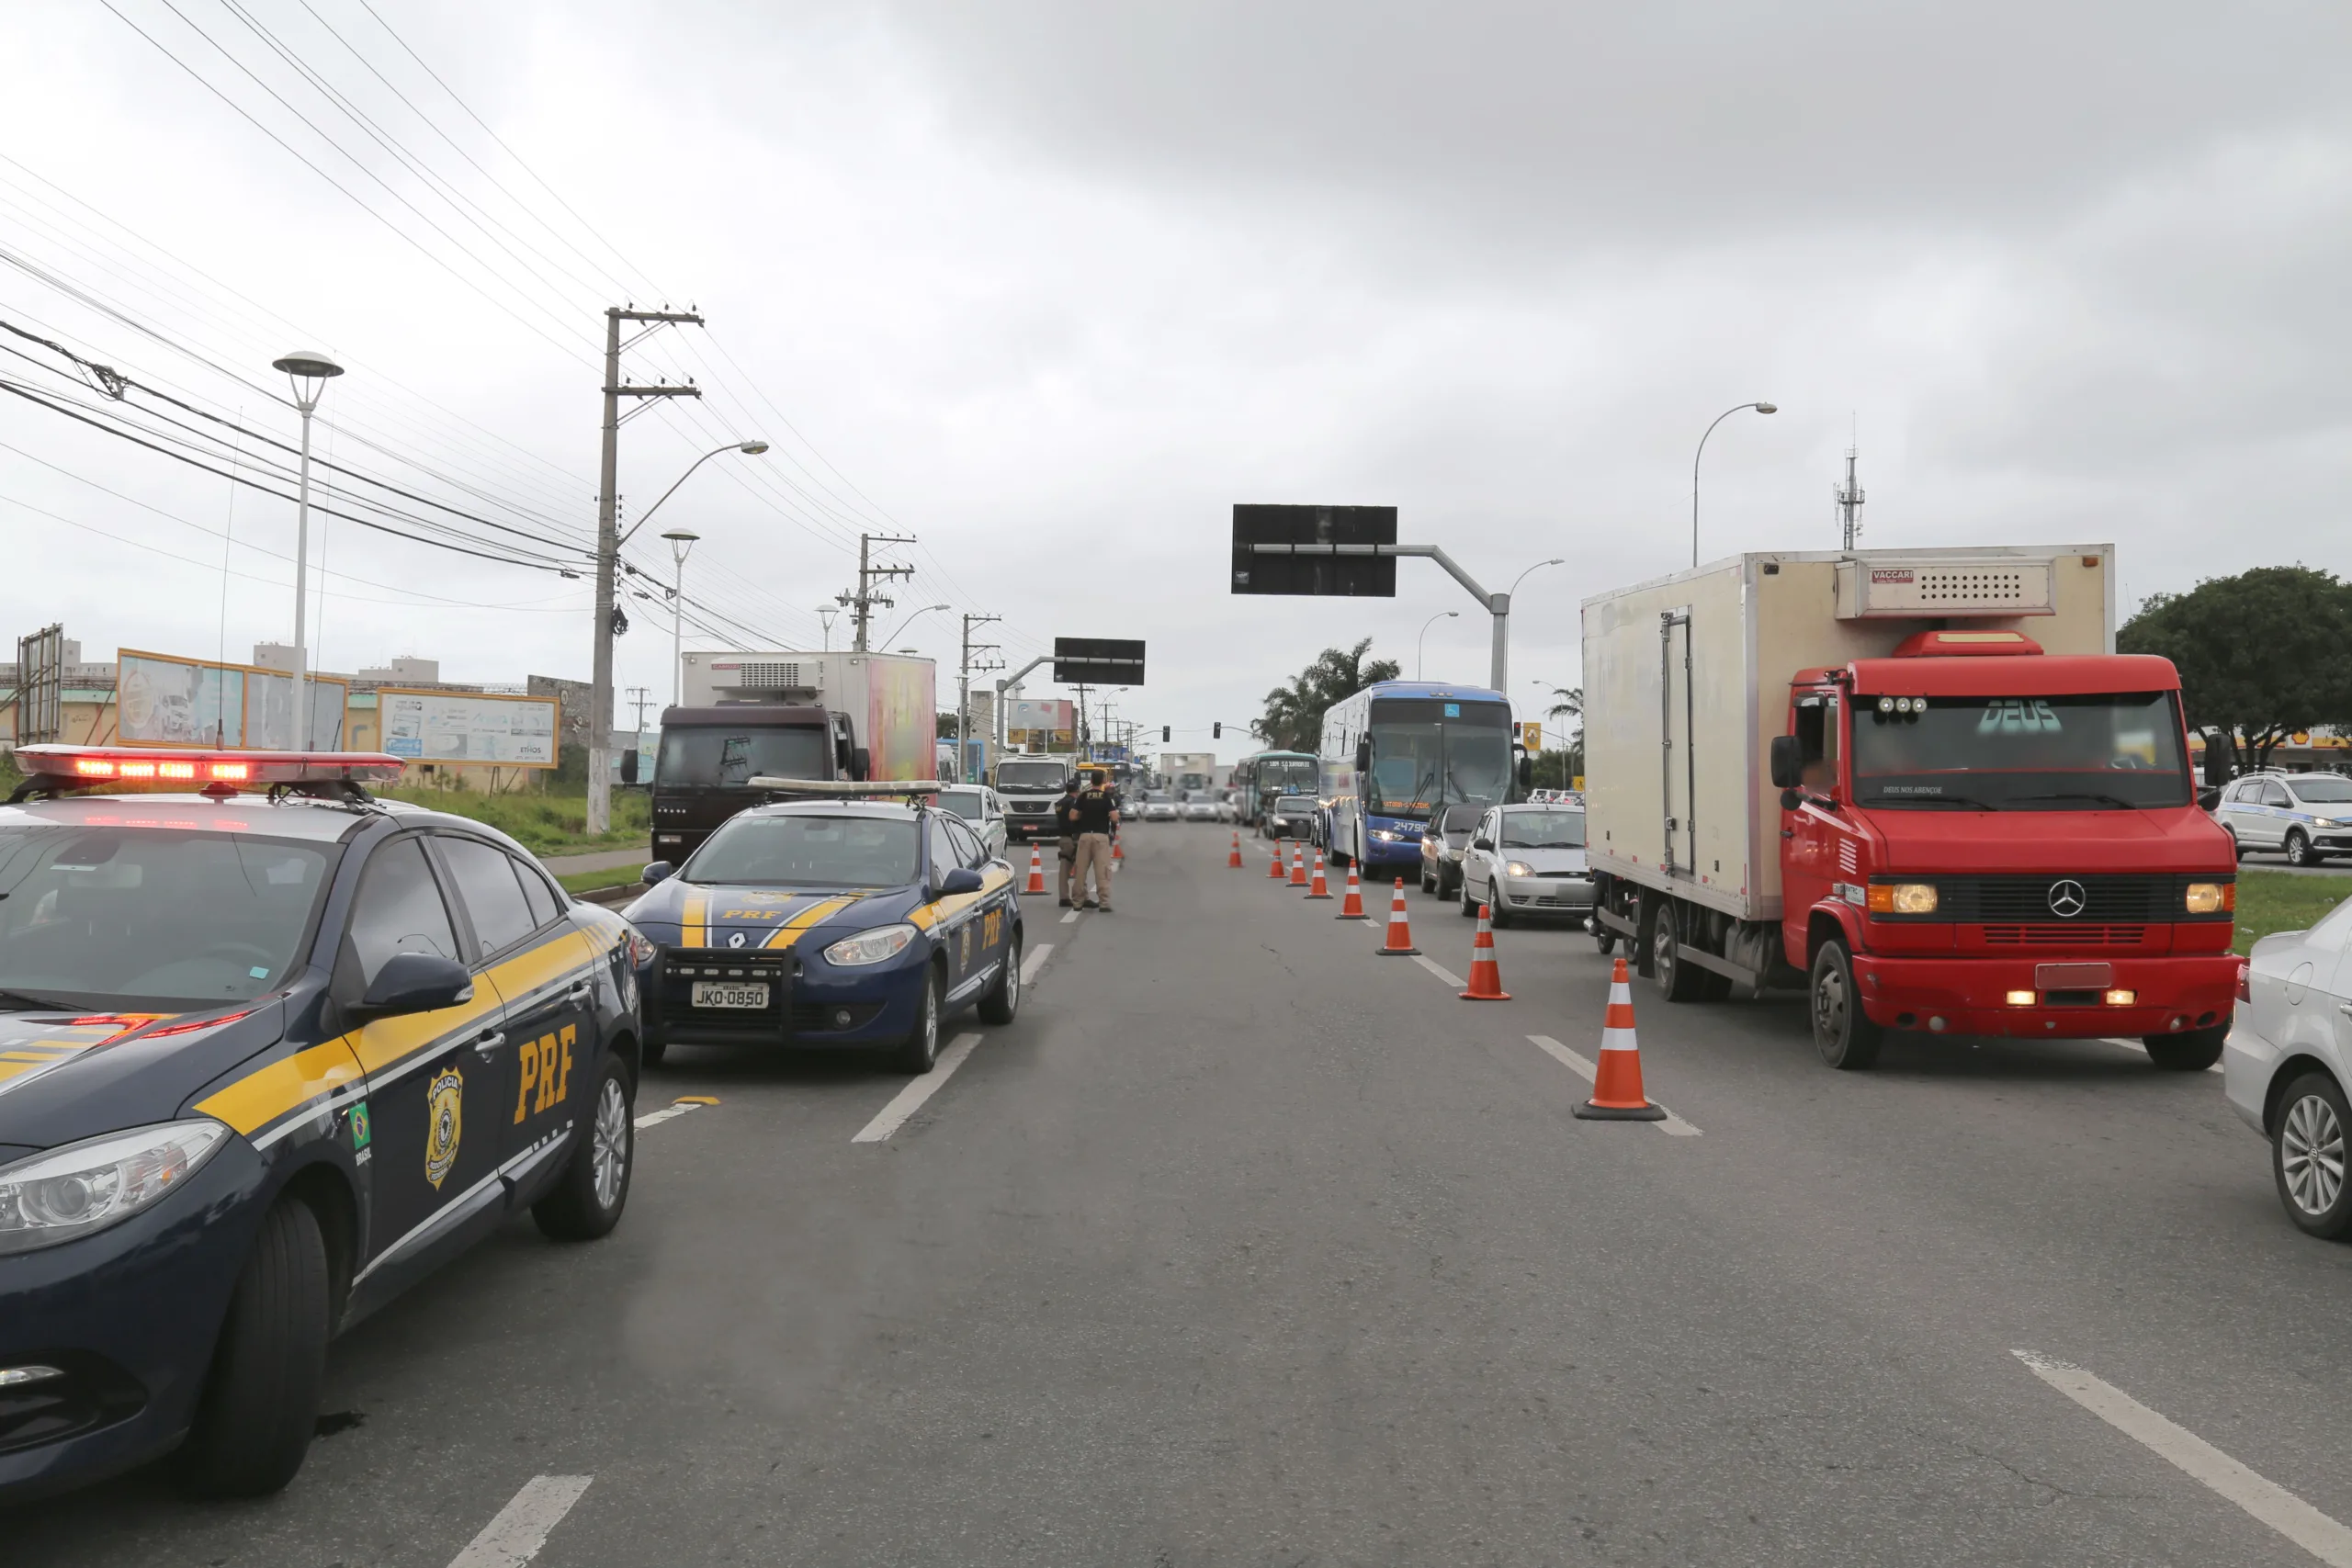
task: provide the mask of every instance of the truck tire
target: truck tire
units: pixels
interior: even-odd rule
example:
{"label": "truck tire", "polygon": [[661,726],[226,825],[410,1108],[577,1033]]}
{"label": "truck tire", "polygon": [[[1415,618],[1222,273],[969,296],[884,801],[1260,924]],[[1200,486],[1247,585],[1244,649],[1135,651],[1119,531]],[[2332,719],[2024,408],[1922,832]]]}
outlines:
{"label": "truck tire", "polygon": [[2143,1043],[2154,1065],[2162,1070],[2181,1072],[2205,1071],[2222,1059],[2229,1024],[2220,1024],[2205,1029],[2143,1037]]}
{"label": "truck tire", "polygon": [[1667,1001],[1677,1003],[1690,1003],[1702,999],[1704,970],[1679,956],[1671,906],[1660,909],[1654,924],[1652,968],[1658,988]]}
{"label": "truck tire", "polygon": [[1600,956],[1607,957],[1612,953],[1617,943],[1618,935],[1612,929],[1603,924],[1600,918],[1600,906],[1597,905],[1593,914],[1589,919],[1589,925]]}
{"label": "truck tire", "polygon": [[183,1455],[187,1483],[202,1496],[260,1496],[281,1490],[300,1469],[316,1425],[329,1334],[331,1282],[325,1245],[314,1213],[300,1199],[282,1195],[265,1217],[238,1281],[216,1347],[205,1390]]}
{"label": "truck tire", "polygon": [[1883,1041],[1883,1030],[1868,1019],[1861,1007],[1849,953],[1842,941],[1833,940],[1824,944],[1813,964],[1810,989],[1812,1025],[1816,1046],[1827,1066],[1842,1070],[1863,1070],[1874,1066]]}
{"label": "truck tire", "polygon": [[2340,1087],[2324,1073],[2313,1072],[2299,1076],[2288,1088],[2279,1103],[2272,1133],[2274,1175],[2282,1204],[2294,1223],[2308,1234],[2326,1239],[2341,1239],[2352,1232],[2352,1183],[2346,1180],[2345,1156],[2347,1128],[2352,1128],[2352,1111]]}

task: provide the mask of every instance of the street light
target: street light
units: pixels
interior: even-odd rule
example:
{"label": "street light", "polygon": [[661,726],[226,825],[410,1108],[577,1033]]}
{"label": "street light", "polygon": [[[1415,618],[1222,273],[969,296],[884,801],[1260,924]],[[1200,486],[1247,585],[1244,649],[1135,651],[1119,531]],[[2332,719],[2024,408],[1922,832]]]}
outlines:
{"label": "street light", "polygon": [[1492,597],[1489,603],[1492,623],[1490,659],[1490,676],[1496,691],[1508,697],[1508,656],[1510,608],[1517,587],[1532,570],[1565,563],[1565,558],[1555,558],[1535,564],[1524,570],[1513,582],[1510,590]]}
{"label": "street light", "polygon": [[1426,630],[1439,618],[1458,618],[1459,611],[1447,611],[1432,615],[1424,625],[1417,640],[1417,681],[1422,679],[1423,666],[1422,649],[1425,646]]}
{"label": "street light", "polygon": [[345,373],[341,366],[322,353],[297,350],[273,361],[273,367],[288,375],[300,419],[300,449],[298,499],[298,540],[293,657],[294,704],[291,750],[308,750],[311,739],[306,626],[308,525],[311,419],[327,381]]}
{"label": "street light", "polygon": [[909,625],[922,614],[937,611],[946,611],[952,609],[952,605],[944,603],[920,608],[912,612],[889,634],[879,640],[887,647]]}
{"label": "street light", "polygon": [[684,601],[683,589],[683,570],[684,562],[699,535],[689,529],[669,530],[660,536],[672,543],[674,568],[673,609],[673,707],[683,705],[683,652],[682,649]]}
{"label": "street light", "polygon": [[1694,569],[1699,565],[1699,488],[1700,462],[1707,438],[1717,425],[1736,412],[1750,409],[1761,414],[1770,415],[1778,412],[1777,404],[1760,400],[1736,405],[1716,417],[1702,435],[1694,455],[1692,493],[1692,550],[1691,564]]}
{"label": "street light", "polygon": [[830,652],[830,630],[834,619],[840,612],[840,606],[833,604],[821,604],[816,607],[815,612],[821,621],[824,650]]}
{"label": "street light", "polygon": [[731,451],[754,456],[763,455],[771,448],[764,440],[753,439],[718,447],[697,458],[628,530],[620,535],[616,546],[616,550],[650,519],[653,514],[703,463],[717,456]]}

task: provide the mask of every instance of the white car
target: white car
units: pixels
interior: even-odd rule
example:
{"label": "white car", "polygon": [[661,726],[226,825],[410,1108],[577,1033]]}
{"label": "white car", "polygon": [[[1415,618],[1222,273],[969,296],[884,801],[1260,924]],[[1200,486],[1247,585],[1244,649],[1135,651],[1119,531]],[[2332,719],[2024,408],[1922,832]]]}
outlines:
{"label": "white car", "polygon": [[1529,803],[1490,807],[1479,820],[1460,859],[1458,879],[1461,913],[1474,917],[1482,904],[1489,907],[1493,924],[1503,925],[1517,918],[1562,918],[1582,922],[1591,915],[1596,891],[1586,860],[1586,817],[1583,808]]}
{"label": "white car", "polygon": [[1215,801],[1204,795],[1195,795],[1183,803],[1182,815],[1185,820],[1195,820],[1216,821],[1219,816],[1217,805]]}
{"label": "white car", "polygon": [[938,800],[941,807],[962,817],[993,858],[1004,859],[1007,852],[1008,827],[1002,800],[993,789],[979,784],[943,787]]}
{"label": "white car", "polygon": [[1179,819],[1180,814],[1178,805],[1170,795],[1164,792],[1152,792],[1145,798],[1140,815],[1146,821],[1173,821]]}
{"label": "white car", "polygon": [[[2352,899],[2346,899],[2309,931],[2277,933],[2258,940],[2240,971],[2238,1001],[2222,1053],[2225,1095],[2240,1116],[2269,1139],[2275,1184],[2288,1216],[2305,1232],[2332,1240],[2352,1235],[2352,1195],[2347,1195],[2346,1137],[2352,1116],[2345,1088],[2352,1079],[2352,957],[2346,950],[2352,934]],[[2160,1061],[2159,1066],[2211,1065]]]}
{"label": "white car", "polygon": [[2314,864],[2332,852],[2352,852],[2352,778],[2330,773],[2260,773],[2240,778],[2227,786],[2213,811],[2214,820],[2229,833],[2241,858],[2254,852],[2282,852],[2290,865]]}

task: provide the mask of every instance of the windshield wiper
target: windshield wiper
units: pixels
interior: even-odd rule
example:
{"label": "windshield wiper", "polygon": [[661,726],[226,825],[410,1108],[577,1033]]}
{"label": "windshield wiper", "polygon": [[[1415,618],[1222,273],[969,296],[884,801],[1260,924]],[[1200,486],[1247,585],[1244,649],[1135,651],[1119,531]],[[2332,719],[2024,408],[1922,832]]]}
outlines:
{"label": "windshield wiper", "polygon": [[2011,803],[2026,801],[2077,799],[2105,802],[2122,809],[2142,809],[2141,805],[2109,793],[2090,791],[2069,791],[2010,796]]}
{"label": "windshield wiper", "polygon": [[79,1010],[79,1005],[27,992],[10,989],[0,989],[0,1010],[19,1011],[35,1010]]}
{"label": "windshield wiper", "polygon": [[1904,795],[1883,797],[1855,803],[1867,807],[1906,807],[1916,806],[1951,806],[1973,809],[1993,810],[1997,808],[1973,797],[1963,795]]}

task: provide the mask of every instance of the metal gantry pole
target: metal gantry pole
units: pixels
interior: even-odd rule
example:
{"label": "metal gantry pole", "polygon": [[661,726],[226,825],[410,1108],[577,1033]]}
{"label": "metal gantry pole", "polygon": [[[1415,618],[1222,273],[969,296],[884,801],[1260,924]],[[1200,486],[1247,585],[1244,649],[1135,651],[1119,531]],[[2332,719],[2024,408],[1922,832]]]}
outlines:
{"label": "metal gantry pole", "polygon": [[293,663],[293,731],[288,745],[294,750],[308,750],[311,737],[307,646],[308,550],[311,428],[316,401],[314,398],[298,403],[300,416],[300,449],[298,491],[298,539]]}

